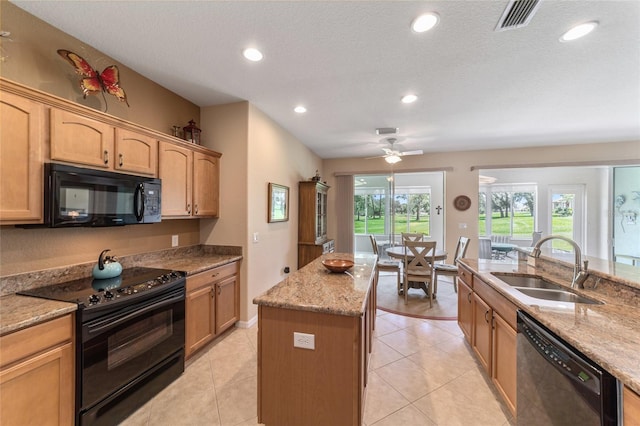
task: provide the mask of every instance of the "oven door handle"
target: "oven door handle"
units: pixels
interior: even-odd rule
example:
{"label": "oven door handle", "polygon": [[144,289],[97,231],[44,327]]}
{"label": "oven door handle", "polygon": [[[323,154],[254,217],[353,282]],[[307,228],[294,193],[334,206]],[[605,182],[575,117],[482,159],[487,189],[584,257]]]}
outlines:
{"label": "oven door handle", "polygon": [[172,295],[168,298],[160,300],[154,300],[138,309],[132,310],[134,311],[129,310],[125,313],[120,315],[110,316],[101,320],[86,324],[86,331],[89,335],[104,332],[140,315],[184,300],[184,294],[181,290],[179,295]]}

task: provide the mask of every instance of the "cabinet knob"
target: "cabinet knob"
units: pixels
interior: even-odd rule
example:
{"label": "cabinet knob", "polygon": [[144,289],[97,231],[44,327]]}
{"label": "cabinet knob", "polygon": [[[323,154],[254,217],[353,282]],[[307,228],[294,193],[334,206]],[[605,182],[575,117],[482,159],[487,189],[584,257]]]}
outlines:
{"label": "cabinet knob", "polygon": [[103,154],[103,158],[104,164],[108,164],[109,160],[108,150],[104,150]]}
{"label": "cabinet knob", "polygon": [[121,152],[119,155],[119,166],[123,166],[123,155]]}
{"label": "cabinet knob", "polygon": [[195,214],[198,214],[198,206],[196,203],[194,209],[195,207]]}
{"label": "cabinet knob", "polygon": [[189,204],[191,203],[187,204],[187,210],[188,214],[191,214],[191,204]]}

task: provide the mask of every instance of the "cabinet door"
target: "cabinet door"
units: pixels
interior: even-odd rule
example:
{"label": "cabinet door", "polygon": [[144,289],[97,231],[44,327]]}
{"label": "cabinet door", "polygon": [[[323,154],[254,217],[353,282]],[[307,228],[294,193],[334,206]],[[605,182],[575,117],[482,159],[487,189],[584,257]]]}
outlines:
{"label": "cabinet door", "polygon": [[193,216],[209,216],[217,217],[219,210],[219,159],[214,156],[205,154],[198,152],[194,152],[193,165],[194,169],[193,174]]}
{"label": "cabinet door", "polygon": [[190,217],[192,210],[192,174],[193,153],[191,150],[169,143],[161,141],[159,147],[159,176],[162,180],[162,217]]}
{"label": "cabinet door", "polygon": [[42,146],[44,136],[43,127],[43,119],[44,109],[42,105],[13,94],[2,92],[0,98],[0,224],[42,223],[43,217],[42,199],[43,171]]}
{"label": "cabinet door", "polygon": [[115,145],[115,169],[119,171],[152,176],[157,176],[157,155],[158,148],[157,141],[153,138],[130,131],[116,128]]}
{"label": "cabinet door", "polygon": [[206,286],[188,293],[186,297],[186,347],[185,349],[187,358],[192,353],[210,341],[214,336],[215,332],[214,328],[215,314],[215,294],[212,286]]}
{"label": "cabinet door", "polygon": [[216,327],[215,332],[218,334],[230,327],[239,319],[238,304],[238,284],[237,275],[234,275],[223,280],[216,284]]}
{"label": "cabinet door", "polygon": [[0,425],[70,425],[74,423],[74,366],[73,343],[66,344],[25,360],[9,368],[3,370],[0,374]]}
{"label": "cabinet door", "polygon": [[115,161],[113,149],[114,143],[114,128],[106,124],[68,112],[51,108],[51,159],[69,162],[104,169],[113,169]]}
{"label": "cabinet door", "polygon": [[472,304],[472,290],[463,280],[456,278],[458,281],[458,323],[465,337],[469,343],[472,343],[472,321],[473,317]]}
{"label": "cabinet door", "polygon": [[623,421],[625,426],[636,426],[640,425],[640,396],[632,390],[625,386],[623,392]]}
{"label": "cabinet door", "polygon": [[513,414],[516,415],[516,397],[517,393],[516,384],[517,366],[516,362],[517,350],[516,344],[517,332],[499,315],[494,312],[493,318],[492,351],[492,380]]}
{"label": "cabinet door", "polygon": [[472,293],[473,317],[473,333],[472,346],[480,362],[488,373],[491,374],[491,352],[492,346],[491,342],[492,334],[492,317],[493,313],[491,307],[484,302],[476,293]]}

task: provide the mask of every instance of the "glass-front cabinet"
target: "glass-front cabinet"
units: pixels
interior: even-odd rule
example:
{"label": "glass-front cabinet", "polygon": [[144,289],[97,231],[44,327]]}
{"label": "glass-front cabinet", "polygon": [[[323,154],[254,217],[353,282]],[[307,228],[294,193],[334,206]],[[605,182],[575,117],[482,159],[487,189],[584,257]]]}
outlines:
{"label": "glass-front cabinet", "polygon": [[329,186],[321,182],[309,181],[304,181],[299,183],[299,210],[298,233],[298,269],[325,253],[333,252],[334,248],[334,241],[327,238],[327,194]]}

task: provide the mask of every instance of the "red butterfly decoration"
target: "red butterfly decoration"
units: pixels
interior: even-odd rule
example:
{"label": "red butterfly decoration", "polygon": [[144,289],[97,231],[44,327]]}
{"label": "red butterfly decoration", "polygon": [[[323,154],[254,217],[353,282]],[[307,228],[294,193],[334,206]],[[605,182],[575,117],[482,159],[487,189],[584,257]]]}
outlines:
{"label": "red butterfly decoration", "polygon": [[88,94],[95,94],[102,93],[103,97],[105,91],[110,94],[116,96],[121,102],[125,102],[129,106],[125,92],[119,85],[119,72],[116,65],[109,66],[100,73],[89,65],[87,61],[78,55],[68,50],[58,49],[58,54],[68,61],[75,69],[76,73],[81,76],[80,85],[83,91],[83,97],[86,98]]}

